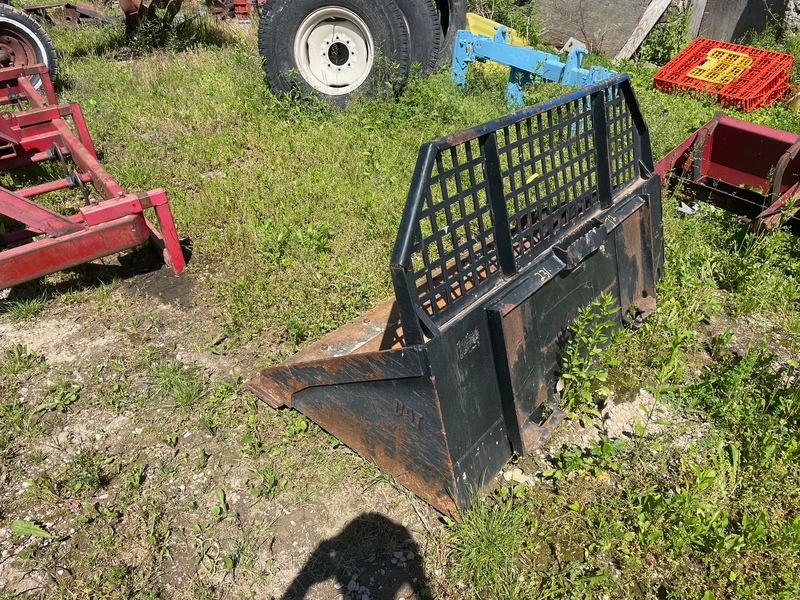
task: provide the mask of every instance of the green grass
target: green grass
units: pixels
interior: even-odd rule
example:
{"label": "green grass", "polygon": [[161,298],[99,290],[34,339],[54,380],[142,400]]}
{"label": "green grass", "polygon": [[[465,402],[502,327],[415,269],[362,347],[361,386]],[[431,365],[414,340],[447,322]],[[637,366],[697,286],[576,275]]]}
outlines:
{"label": "green grass", "polygon": [[179,407],[190,407],[199,401],[205,392],[205,381],[200,372],[185,366],[177,360],[167,360],[154,365],[151,371],[151,375],[156,382],[158,393],[158,399],[162,401],[170,401]]}
{"label": "green grass", "polygon": [[46,302],[46,296],[39,296],[4,302],[1,310],[9,315],[14,322],[28,321],[36,317],[40,313]]}
{"label": "green grass", "polygon": [[[588,356],[573,348],[578,404],[590,405],[599,384],[620,392],[644,387],[686,423],[655,436],[636,435],[631,441],[604,440],[587,449],[564,447],[542,462],[536,487],[504,485],[448,524],[442,540],[431,535],[429,553],[444,570],[432,585],[443,598],[797,598],[800,572],[799,388],[795,358],[800,330],[800,245],[784,231],[754,237],[729,214],[703,206],[694,218],[677,214],[678,194],[664,198],[666,266],[658,291],[658,308],[639,331],[620,335],[594,370]],[[347,321],[392,293],[387,266],[420,143],[506,113],[503,74],[471,70],[469,92],[456,90],[445,71],[410,83],[398,101],[360,100],[341,113],[314,102],[293,104],[268,92],[252,33],[198,21],[160,52],[126,48],[121,26],[52,31],[62,56],[61,99],[80,102],[103,163],[128,191],[165,187],[182,237],[191,239],[193,255],[189,268],[198,300],[224,322],[225,344],[210,335],[205,345],[214,353],[233,354],[257,335],[262,362],[273,363]],[[39,399],[15,399],[27,377],[45,375],[41,357],[23,346],[7,347],[0,359],[0,475],[34,481],[29,495],[51,511],[78,500],[76,544],[59,548],[37,548],[30,558],[42,571],[70,564],[53,597],[157,597],[159,575],[173,552],[187,551],[199,573],[252,563],[253,532],[244,518],[234,528],[215,484],[174,499],[165,489],[236,460],[246,465],[240,489],[255,502],[281,507],[304,501],[312,488],[330,489],[353,478],[367,487],[375,468],[357,462],[337,443],[297,412],[256,411],[238,385],[213,380],[205,371],[142,341],[135,357],[109,357],[81,387],[72,372],[48,374]],[[85,450],[51,472],[29,477],[13,470],[22,455],[31,467],[44,466],[53,452],[34,454],[41,435],[79,410],[108,411],[132,421],[130,428],[152,433],[147,452],[123,458]],[[719,109],[706,98],[664,94],[652,89],[653,68],[629,64],[630,73],[650,129],[655,157],[660,157]],[[27,320],[58,301],[106,302],[102,321],[123,313],[113,330],[135,336],[158,335],[157,316],[129,314],[114,304],[114,282],[95,293],[36,294],[2,305],[12,320]],[[748,114],[747,119],[800,134],[800,116],[779,105]],[[221,597],[222,578],[187,577],[182,592],[198,597]],[[549,83],[525,91],[530,103],[560,94],[564,88]],[[93,502],[95,491],[112,491],[108,503]],[[127,562],[120,557],[128,546],[141,552]],[[780,46],[793,51],[800,46],[792,37]]]}
{"label": "green grass", "polygon": [[[666,266],[658,291],[658,308],[639,332],[623,334],[592,373],[608,372],[607,384],[618,391],[647,387],[682,418],[711,424],[685,448],[675,445],[673,433],[639,439],[608,450],[567,447],[549,459],[552,466],[541,477],[553,487],[539,486],[534,490],[507,487],[484,501],[478,501],[450,531],[450,582],[466,581],[467,597],[670,598],[795,598],[798,594],[800,525],[798,461],[798,397],[795,354],[798,337],[798,239],[783,230],[754,236],[729,213],[703,206],[695,217],[686,217],[675,211],[680,195],[665,197]],[[659,110],[649,100],[671,105],[670,115],[678,130],[667,142],[654,135],[654,144],[670,146],[705,119],[709,108],[700,101],[644,90],[638,95],[648,116]],[[517,541],[503,540],[514,552],[497,543],[492,527],[499,514],[508,524],[512,539],[521,519],[530,533],[531,548],[521,548]],[[564,535],[581,550],[551,563],[539,578],[531,577],[530,562],[550,557]],[[756,120],[800,133],[795,115],[777,107],[750,115]],[[717,321],[730,322],[732,327],[713,337],[703,332]],[[666,124],[657,115],[649,121],[653,133]],[[550,542],[549,551],[531,543],[540,536]],[[561,523],[543,533],[541,523]]]}

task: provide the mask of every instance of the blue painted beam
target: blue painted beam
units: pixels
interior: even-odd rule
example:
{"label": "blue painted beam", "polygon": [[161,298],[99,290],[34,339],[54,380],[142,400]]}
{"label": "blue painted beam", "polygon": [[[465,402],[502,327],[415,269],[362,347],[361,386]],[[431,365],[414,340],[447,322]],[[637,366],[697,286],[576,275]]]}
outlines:
{"label": "blue painted beam", "polygon": [[575,46],[567,57],[566,63],[562,63],[559,56],[541,51],[507,44],[508,31],[503,25],[496,28],[494,39],[464,30],[458,30],[455,40],[451,70],[451,77],[459,87],[466,88],[466,74],[469,63],[488,60],[507,66],[511,69],[506,94],[508,104],[513,107],[523,107],[523,86],[537,78],[573,86],[586,86],[616,75],[615,71],[596,66],[586,69],[581,67],[583,58],[589,52],[581,46]]}

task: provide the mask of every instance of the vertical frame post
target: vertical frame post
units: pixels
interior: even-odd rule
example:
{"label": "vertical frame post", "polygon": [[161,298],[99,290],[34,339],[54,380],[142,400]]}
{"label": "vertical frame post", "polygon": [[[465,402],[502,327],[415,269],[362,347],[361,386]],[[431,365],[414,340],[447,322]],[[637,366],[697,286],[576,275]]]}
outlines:
{"label": "vertical frame post", "polygon": [[497,247],[499,264],[504,275],[508,277],[513,275],[517,272],[515,263],[507,209],[503,187],[503,182],[496,136],[496,132],[480,137],[480,143],[486,166],[486,178],[488,182],[487,193],[494,221],[495,231],[495,240]]}
{"label": "vertical frame post", "polygon": [[593,130],[597,164],[597,183],[601,208],[609,208],[612,203],[613,186],[611,174],[611,164],[608,129],[606,97],[607,89],[602,89],[591,94]]}

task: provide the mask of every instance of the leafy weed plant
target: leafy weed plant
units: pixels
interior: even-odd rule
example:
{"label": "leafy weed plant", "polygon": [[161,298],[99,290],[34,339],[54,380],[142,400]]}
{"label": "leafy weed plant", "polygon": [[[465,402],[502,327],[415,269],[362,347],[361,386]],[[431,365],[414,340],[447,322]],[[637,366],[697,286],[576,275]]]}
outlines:
{"label": "leafy weed plant", "polygon": [[569,412],[573,412],[582,407],[594,408],[594,399],[596,393],[609,393],[605,384],[609,375],[604,366],[598,363],[604,348],[611,340],[612,331],[616,324],[611,318],[619,309],[611,295],[604,292],[590,305],[579,308],[579,315],[569,327],[570,336],[561,355],[561,371],[560,375],[563,386],[561,393],[563,407]]}
{"label": "leafy weed plant", "polygon": [[10,375],[18,375],[26,371],[44,359],[34,351],[28,351],[27,345],[21,344],[17,344],[12,347],[5,350],[5,359],[0,364],[0,371]]}

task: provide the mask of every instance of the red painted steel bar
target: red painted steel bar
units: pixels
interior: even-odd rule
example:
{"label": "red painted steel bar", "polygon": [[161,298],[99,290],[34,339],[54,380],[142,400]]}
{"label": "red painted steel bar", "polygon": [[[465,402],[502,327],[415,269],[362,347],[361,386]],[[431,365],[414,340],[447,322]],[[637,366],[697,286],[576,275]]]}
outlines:
{"label": "red painted steel bar", "polygon": [[[69,188],[75,185],[69,180],[66,178],[21,189],[16,192],[19,195],[24,196],[29,198],[51,192]],[[83,183],[91,183],[91,177],[85,174],[80,176],[80,178]]]}
{"label": "red painted steel bar", "polygon": [[797,134],[729,117],[720,112],[665,155],[655,166],[655,172],[662,176],[668,186],[681,185],[686,193],[738,214],[743,220],[751,222],[754,229],[786,224],[796,235],[800,235],[800,219],[796,216],[800,184],[800,138]]}
{"label": "red painted steel bar", "polygon": [[127,249],[140,245],[148,240],[148,225],[142,215],[130,215],[60,238],[47,238],[4,251],[0,264],[0,284],[4,287],[10,287],[71,267]]}
{"label": "red painted steel bar", "polygon": [[[0,171],[8,171],[46,161],[54,161],[62,166],[63,176],[15,190],[0,188],[0,213],[19,223],[20,227],[0,237],[0,290],[105,256],[138,246],[149,239],[163,256],[165,263],[178,274],[185,268],[185,262],[166,195],[162,188],[139,194],[127,194],[98,161],[82,112],[77,104],[58,104],[45,65],[31,67],[0,69]],[[69,188],[80,188],[86,203],[76,215],[64,216],[33,201],[32,197]],[[144,210],[154,209],[160,232],[144,217]],[[28,78],[37,75],[41,77],[44,97],[32,85]]]}

